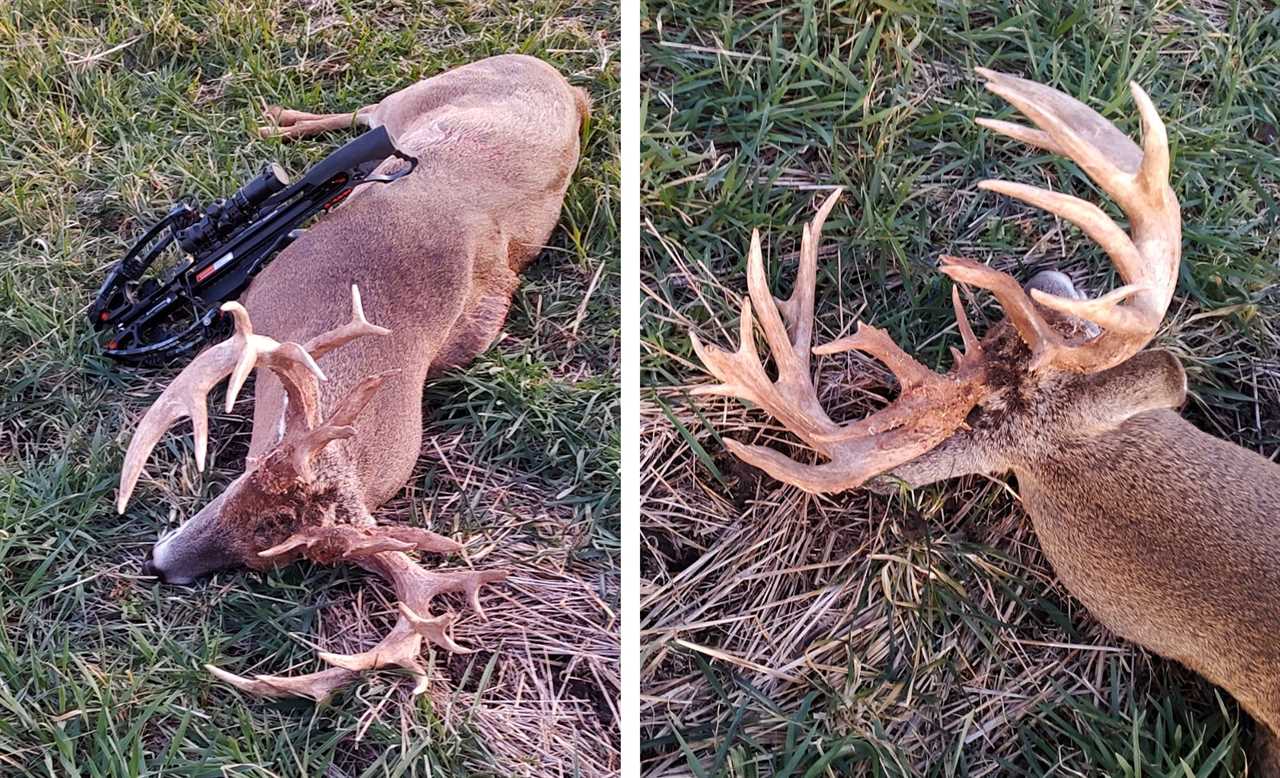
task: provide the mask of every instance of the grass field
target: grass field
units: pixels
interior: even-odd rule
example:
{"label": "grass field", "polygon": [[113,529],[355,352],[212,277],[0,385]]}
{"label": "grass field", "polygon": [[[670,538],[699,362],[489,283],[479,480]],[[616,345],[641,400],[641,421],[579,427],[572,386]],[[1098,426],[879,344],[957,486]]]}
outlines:
{"label": "grass field", "polygon": [[[16,1],[0,9],[0,386],[0,775],[168,776],[605,775],[616,769],[618,477],[618,78],[617,9],[609,2],[540,0],[516,5],[481,1],[432,5],[386,0],[208,3],[186,0]],[[584,158],[567,197],[561,226],[517,295],[504,340],[473,364],[428,386],[423,459],[406,491],[378,514],[384,520],[423,523],[468,542],[473,564],[513,569],[512,581],[486,595],[489,623],[466,617],[457,628],[458,641],[481,650],[469,656],[436,656],[432,689],[412,701],[403,675],[377,672],[327,704],[255,701],[213,681],[200,667],[210,661],[240,673],[317,669],[313,646],[369,646],[390,621],[384,587],[356,569],[296,565],[263,576],[228,572],[191,588],[165,587],[136,574],[157,533],[190,515],[238,474],[249,437],[250,401],[213,418],[211,468],[197,472],[186,425],[162,442],[128,514],[117,518],[112,505],[124,445],[141,413],[174,373],[124,371],[98,355],[82,314],[109,264],[180,195],[224,196],[271,159],[297,175],[349,137],[342,133],[290,145],[256,139],[260,109],[269,103],[322,112],[355,109],[429,74],[504,51],[540,55],[592,94],[594,114],[584,134]]]}
{"label": "grass field", "polygon": [[[1037,269],[1056,265],[1093,293],[1115,287],[1115,275],[1103,253],[1070,225],[975,188],[981,178],[1004,177],[1098,200],[1099,193],[1073,164],[998,138],[972,124],[976,115],[1012,118],[1004,103],[984,91],[972,68],[984,66],[1036,79],[1079,96],[1131,134],[1138,126],[1126,83],[1135,79],[1148,90],[1168,126],[1184,226],[1182,274],[1156,345],[1174,351],[1187,368],[1192,395],[1184,414],[1200,427],[1275,459],[1280,453],[1280,14],[1262,2],[997,2],[705,3],[647,0],[643,7],[642,264],[642,752],[650,776],[1238,776],[1249,726],[1233,701],[1192,674],[1108,634],[1056,582],[1014,493],[1005,483],[976,478],[947,482],[886,499],[861,490],[817,499],[753,472],[728,456],[721,438],[791,440],[773,421],[733,400],[690,398],[687,386],[707,381],[690,349],[689,330],[720,346],[734,346],[749,232],[761,227],[774,288],[783,297],[790,288],[802,224],[831,185],[847,189],[828,223],[817,292],[815,343],[848,333],[859,317],[884,329],[930,367],[950,365],[946,347],[959,344],[949,300],[950,282],[933,269],[941,252],[987,260],[1025,280]],[[882,401],[889,378],[876,363],[846,354],[815,361],[821,395],[839,419],[863,415]],[[982,295],[988,322],[1003,314]]]}

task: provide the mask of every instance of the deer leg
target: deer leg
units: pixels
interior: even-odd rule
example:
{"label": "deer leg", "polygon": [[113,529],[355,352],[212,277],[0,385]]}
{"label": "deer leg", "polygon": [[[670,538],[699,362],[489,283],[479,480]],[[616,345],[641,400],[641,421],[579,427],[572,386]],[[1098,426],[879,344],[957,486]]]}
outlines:
{"label": "deer leg", "polygon": [[286,109],[276,105],[271,105],[264,110],[263,115],[268,122],[277,127],[289,127],[300,121],[308,121],[323,118],[324,115]]}
{"label": "deer leg", "polygon": [[316,114],[270,106],[263,113],[269,125],[259,128],[259,135],[264,138],[277,137],[292,139],[306,137],[355,126],[370,126],[372,113],[377,108],[376,104],[363,107],[355,112],[346,113]]}
{"label": "deer leg", "polygon": [[519,276],[507,260],[514,250],[505,239],[502,246],[482,250],[472,258],[472,292],[461,315],[451,327],[438,352],[431,361],[428,377],[435,377],[447,370],[467,364],[491,346],[500,333],[512,302],[513,295],[520,282]]}
{"label": "deer leg", "polygon": [[[1233,689],[1231,693],[1253,722],[1251,736],[1246,748],[1249,776],[1260,778],[1280,778],[1280,697],[1276,693],[1276,684],[1267,679],[1243,688]],[[1210,679],[1216,684],[1219,679]]]}

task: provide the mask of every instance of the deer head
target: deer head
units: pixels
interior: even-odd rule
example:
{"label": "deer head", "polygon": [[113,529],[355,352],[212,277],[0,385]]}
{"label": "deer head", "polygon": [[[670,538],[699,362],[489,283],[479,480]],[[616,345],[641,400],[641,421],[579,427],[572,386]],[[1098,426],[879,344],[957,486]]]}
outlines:
{"label": "deer head", "polygon": [[[943,255],[940,270],[960,284],[986,289],[999,301],[1007,316],[979,341],[968,323],[957,287],[951,293],[964,351],[954,350],[954,367],[942,376],[906,355],[882,330],[861,323],[853,336],[811,349],[821,355],[856,349],[883,362],[897,378],[901,394],[892,404],[862,419],[837,425],[822,409],[809,373],[819,233],[840,192],[830,195],[803,231],[796,290],[786,301],[774,300],[767,287],[758,232],[753,235],[748,260],[749,297],[742,302],[739,349],[732,354],[692,339],[695,352],[720,384],[695,388],[694,393],[732,396],[760,406],[827,461],[806,465],[770,448],[725,441],[735,455],[778,479],[813,493],[835,492],[860,486],[886,487],[894,477],[915,486],[958,475],[1014,471],[1036,446],[1053,446],[1053,430],[1105,422],[1108,414],[1132,414],[1144,408],[1180,406],[1185,392],[1185,377],[1175,358],[1162,352],[1137,354],[1154,337],[1175,289],[1180,253],[1179,205],[1168,183],[1169,159],[1165,129],[1146,93],[1136,84],[1130,86],[1144,127],[1141,149],[1089,107],[1056,90],[1019,78],[980,69],[989,90],[1009,101],[1039,128],[980,118],[981,126],[1072,159],[1123,208],[1131,223],[1128,235],[1094,204],[1077,198],[1016,183],[988,180],[978,186],[1030,203],[1076,224],[1109,254],[1125,285],[1096,299],[1084,299],[1061,273],[1041,274],[1025,289],[1009,275],[968,259]],[[755,346],[756,317],[777,367],[777,380],[769,378]]]}
{"label": "deer head", "polygon": [[280,378],[288,399],[276,446],[267,454],[249,462],[245,473],[195,516],[155,545],[146,570],[169,583],[188,583],[205,574],[233,565],[264,569],[281,560],[261,554],[302,527],[320,524],[371,524],[342,465],[342,452],[327,444],[354,434],[351,423],[387,375],[369,377],[347,396],[324,424],[318,421],[318,382],[326,379],[314,358],[355,338],[389,333],[365,320],[358,292],[353,286],[353,319],[348,325],[315,338],[303,347],[255,334],[247,312],[239,303],[227,302],[222,309],[234,318],[235,333],[227,340],[204,351],[171,383],[146,413],[133,436],[124,463],[116,509],[122,514],[152,450],[169,427],[186,416],[192,420],[198,468],[204,469],[208,443],[207,393],[222,379],[230,376],[225,405],[228,413],[255,365],[264,365]]}
{"label": "deer head", "polygon": [[355,655],[320,654],[334,668],[292,678],[260,676],[251,681],[210,666],[209,670],[225,681],[258,695],[302,695],[321,699],[356,677],[359,671],[393,665],[408,669],[418,681],[415,694],[425,690],[427,675],[417,661],[423,638],[455,652],[465,652],[448,634],[454,615],[428,616],[430,600],[442,592],[465,592],[478,613],[480,586],[506,579],[505,571],[425,571],[403,553],[409,551],[458,552],[460,543],[423,529],[408,527],[378,527],[362,499],[354,468],[336,442],[356,435],[355,419],[392,371],[364,378],[320,420],[318,382],[327,380],[315,359],[355,338],[390,334],[365,319],[358,289],[352,286],[352,321],[300,345],[255,334],[247,311],[235,301],[221,307],[233,316],[236,330],[229,339],[202,352],[163,392],[142,419],[126,454],[117,506],[122,514],[153,448],[169,427],[184,417],[192,418],[198,467],[204,469],[208,439],[206,396],[213,386],[230,375],[226,403],[228,412],[254,366],[267,366],[281,381],[287,398],[276,444],[266,455],[248,460],[246,472],[180,528],[157,543],[143,570],[169,583],[187,583],[216,570],[237,565],[262,570],[304,557],[320,563],[356,562],[393,582],[401,615],[392,631],[373,650]]}

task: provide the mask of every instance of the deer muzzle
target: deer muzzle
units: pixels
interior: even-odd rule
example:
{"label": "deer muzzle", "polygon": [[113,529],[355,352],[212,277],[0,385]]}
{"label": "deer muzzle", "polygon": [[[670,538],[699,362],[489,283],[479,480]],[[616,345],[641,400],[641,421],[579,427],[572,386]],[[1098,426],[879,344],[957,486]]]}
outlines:
{"label": "deer muzzle", "polygon": [[200,511],[176,530],[162,537],[151,550],[141,569],[141,574],[157,577],[162,583],[183,585],[191,583],[204,576],[236,564],[237,559],[218,521],[220,509],[223,500],[221,496],[209,503]]}

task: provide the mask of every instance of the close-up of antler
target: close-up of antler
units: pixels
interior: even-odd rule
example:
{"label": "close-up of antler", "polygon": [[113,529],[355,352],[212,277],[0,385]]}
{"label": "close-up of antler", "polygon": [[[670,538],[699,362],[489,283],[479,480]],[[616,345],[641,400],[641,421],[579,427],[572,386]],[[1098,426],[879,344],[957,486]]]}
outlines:
{"label": "close-up of antler", "polygon": [[[144,417],[129,447],[122,474],[118,509],[123,512],[149,454],[168,427],[187,415],[193,420],[198,465],[203,469],[208,432],[206,395],[218,381],[230,375],[225,408],[229,411],[254,366],[265,366],[281,380],[287,399],[278,438],[268,453],[248,460],[246,472],[228,492],[225,511],[233,516],[238,501],[251,500],[265,494],[289,495],[316,481],[315,461],[332,442],[351,438],[357,433],[352,423],[395,369],[364,378],[336,403],[330,415],[320,421],[319,382],[327,379],[315,359],[359,337],[388,335],[390,330],[370,323],[365,316],[358,287],[352,286],[352,318],[347,324],[325,332],[300,345],[255,334],[247,310],[233,301],[221,307],[234,317],[235,333],[227,340],[205,351],[166,389]],[[404,552],[457,553],[463,544],[418,527],[380,527],[358,501],[349,504],[339,521],[336,502],[318,511],[305,511],[306,499],[298,505],[302,520],[284,540],[256,553],[256,560],[245,561],[251,567],[279,566],[303,557],[320,564],[355,563],[381,576],[394,586],[399,614],[395,626],[372,650],[349,655],[320,652],[319,657],[333,668],[295,677],[259,675],[250,680],[210,665],[205,667],[220,679],[247,692],[267,696],[305,696],[321,701],[365,671],[394,666],[408,671],[415,680],[414,695],[424,692],[428,675],[418,660],[424,639],[453,653],[468,653],[451,638],[450,629],[456,617],[449,612],[431,616],[430,603],[439,593],[462,592],[480,617],[479,588],[507,579],[506,570],[427,571]]]}
{"label": "close-up of antler", "polygon": [[[695,335],[691,336],[696,354],[721,384],[695,387],[694,394],[733,396],[761,407],[830,462],[818,465],[802,464],[770,448],[726,441],[732,453],[785,482],[817,494],[855,488],[868,479],[930,450],[954,431],[982,395],[982,351],[955,296],[955,312],[965,338],[966,353],[956,355],[956,367],[946,376],[932,372],[901,350],[885,332],[861,322],[855,335],[812,349],[813,353],[824,355],[855,349],[880,359],[900,382],[901,394],[892,405],[858,421],[838,425],[822,410],[810,374],[810,346],[812,338],[814,295],[821,229],[842,191],[838,189],[828,196],[811,223],[804,226],[796,284],[791,298],[778,302],[768,290],[758,231],[753,233],[747,269],[749,297],[743,300],[739,329],[740,347],[734,354],[703,344]],[[770,381],[755,345],[753,306],[779,372],[777,381]]]}
{"label": "close-up of antler", "polygon": [[[1130,215],[1132,235],[1127,234],[1098,207],[1081,199],[1015,183],[988,179],[978,186],[1034,204],[1073,222],[1107,251],[1126,285],[1097,299],[1074,299],[1023,288],[1012,276],[968,259],[942,255],[939,269],[957,282],[989,290],[1003,306],[1008,319],[1032,354],[1026,370],[1103,371],[1130,358],[1152,340],[1170,300],[1176,283],[1180,241],[1180,219],[1177,201],[1168,184],[1169,160],[1164,126],[1146,94],[1136,84],[1130,85],[1143,122],[1144,148],[1137,146],[1087,106],[1055,90],[1018,78],[980,69],[989,89],[1019,108],[1042,129],[1036,130],[1001,121],[978,119],[982,126],[1072,158]],[[787,301],[776,301],[768,290],[758,231],[754,232],[748,257],[748,299],[743,299],[738,352],[728,353],[691,337],[696,354],[720,384],[694,387],[693,393],[732,396],[759,406],[828,461],[821,464],[802,464],[770,448],[726,441],[732,453],[783,481],[814,493],[831,493],[856,487],[935,448],[964,425],[969,412],[996,388],[988,380],[985,349],[969,325],[955,286],[951,298],[965,351],[954,350],[954,366],[945,376],[933,372],[905,353],[884,331],[860,322],[855,335],[812,348],[813,354],[826,355],[854,349],[879,359],[899,381],[900,394],[892,404],[861,420],[836,425],[822,409],[811,380],[809,358],[819,237],[823,224],[839,196],[838,189],[827,198],[803,233],[795,290]],[[1066,341],[1035,305],[1097,324],[1101,333],[1080,343]],[[753,306],[780,377],[770,381],[755,345]]]}
{"label": "close-up of antler", "polygon": [[[1169,184],[1169,155],[1165,128],[1149,97],[1136,82],[1129,85],[1141,118],[1143,144],[1141,148],[1090,108],[1057,90],[1020,78],[978,67],[988,89],[1017,108],[1041,129],[985,118],[975,120],[983,127],[1074,160],[1121,207],[1130,220],[1129,235],[1097,206],[1082,199],[1021,184],[997,180],[981,181],[979,188],[1003,194],[1056,214],[1076,225],[1108,253],[1125,285],[1096,299],[1069,299],[1037,290],[1025,291],[1012,277],[967,259],[943,256],[941,270],[956,281],[991,290],[1033,354],[1030,370],[1046,366],[1078,372],[1099,372],[1124,362],[1153,339],[1172,297],[1177,280],[1181,248],[1181,222],[1178,202]],[[1031,303],[1039,305],[1098,324],[1101,334],[1083,343],[1065,343]]]}
{"label": "close-up of antler", "polygon": [[[934,373],[867,322],[831,344],[812,346],[819,237],[841,190],[827,197],[802,233],[794,291],[785,302],[771,297],[759,231],[752,234],[736,352],[720,350],[691,335],[693,349],[715,384],[690,386],[692,394],[729,396],[753,406],[798,439],[796,459],[770,447],[720,437],[735,457],[804,492],[826,495],[862,487],[879,494],[808,501],[744,468],[718,470],[716,483],[705,480],[707,448],[673,464],[670,451],[711,413],[693,403],[683,418],[666,407],[654,421],[651,554],[657,560],[647,593],[655,649],[693,624],[727,624],[719,642],[698,636],[721,657],[734,657],[774,701],[785,689],[809,706],[811,689],[830,684],[829,705],[846,700],[845,680],[870,668],[896,666],[875,623],[896,634],[934,632],[940,620],[957,626],[891,674],[918,683],[941,667],[932,691],[943,696],[956,679],[999,697],[1006,688],[988,674],[1023,674],[1024,642],[1061,641],[1157,655],[1180,663],[1227,692],[1253,725],[1247,756],[1231,735],[1214,748],[1236,760],[1229,774],[1280,776],[1280,705],[1276,701],[1276,516],[1280,514],[1280,474],[1261,422],[1238,423],[1234,436],[1204,417],[1206,385],[1230,384],[1257,393],[1255,361],[1243,356],[1233,377],[1207,368],[1200,350],[1221,344],[1187,337],[1188,317],[1181,316],[1166,348],[1152,347],[1184,274],[1191,288],[1178,307],[1206,319],[1203,266],[1182,267],[1182,213],[1173,185],[1169,134],[1152,98],[1134,81],[1127,84],[1140,143],[1098,112],[1131,103],[1087,80],[1071,93],[985,68],[975,69],[985,87],[1030,122],[977,117],[976,126],[1070,160],[1069,171],[1041,170],[1047,188],[989,178],[966,190],[952,212],[966,214],[915,245],[947,278],[961,343],[946,374]],[[833,422],[816,391],[812,357],[851,349],[883,362],[896,380],[896,397],[862,418]],[[922,293],[866,231],[872,198],[861,188],[848,217],[851,241],[831,264],[842,292],[851,284],[857,303]],[[965,598],[982,588],[1002,626],[975,642],[997,658],[982,666],[951,662],[961,628],[954,613],[938,616],[936,582],[960,582]],[[982,262],[952,255],[988,232],[1014,252],[1034,229],[1020,206],[988,203],[982,192],[993,192],[1048,213],[1055,220],[1022,256]],[[653,696],[652,737],[681,731],[661,704],[704,683],[671,662]],[[1047,730],[1052,747],[1031,758],[995,748],[979,762],[1027,772],[1064,764],[1072,745]],[[1005,315],[976,337],[961,304],[975,288],[989,291]],[[1061,584],[1034,595],[1035,606],[1007,598],[996,581],[1028,574]],[[1081,197],[1061,193],[1078,169],[1123,213],[1123,221]],[[1104,251],[1118,280],[1108,292],[1082,267],[1091,243]],[[869,317],[923,329],[935,326],[925,316],[873,309]],[[917,766],[931,765],[937,738],[897,731],[915,744]],[[759,440],[776,440],[775,430],[751,417],[727,422]],[[984,132],[975,131],[971,170],[989,169]],[[950,190],[956,162],[939,160],[931,183]],[[967,119],[982,102],[967,97],[939,109]],[[1074,658],[1054,657],[1057,674],[1088,675]],[[1072,616],[1054,628],[1029,615],[1042,608]],[[900,223],[937,222],[929,201]],[[1074,753],[1071,771],[1113,773]],[[763,210],[757,200],[721,223],[738,224]],[[1018,694],[1069,707],[1044,687]],[[716,258],[716,247],[703,242],[687,256]],[[730,725],[715,715],[694,719],[711,730]],[[676,310],[699,303],[673,296],[658,299]],[[1202,252],[1213,224],[1187,243]],[[1189,752],[1180,764],[1211,772]],[[973,720],[952,718],[951,727],[965,733]],[[704,689],[700,699],[720,700],[720,689]],[[1147,703],[1138,701],[1129,715],[1140,718]],[[1176,90],[1157,99],[1177,106]],[[757,328],[769,351],[757,351]],[[855,381],[845,397],[863,394]],[[687,756],[671,751],[668,766]],[[933,143],[931,128],[916,141]],[[1009,638],[1018,648],[992,647]],[[686,522],[672,504],[691,511]]]}

